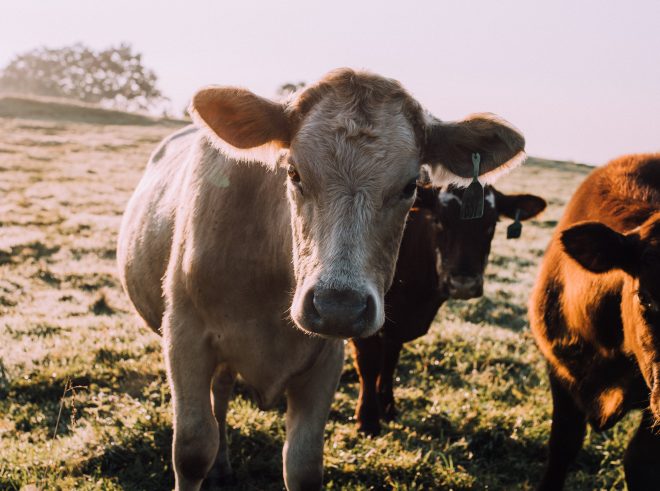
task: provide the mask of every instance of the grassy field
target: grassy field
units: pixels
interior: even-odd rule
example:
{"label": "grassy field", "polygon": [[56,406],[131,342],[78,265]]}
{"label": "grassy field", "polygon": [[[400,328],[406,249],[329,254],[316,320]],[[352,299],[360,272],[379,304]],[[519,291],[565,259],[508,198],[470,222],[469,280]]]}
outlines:
{"label": "grassy field", "polygon": [[[70,121],[0,118],[0,421],[0,489],[136,489],[155,490],[172,488],[170,399],[158,337],[140,324],[121,289],[115,273],[115,239],[123,209],[153,147],[173,126],[161,124],[134,126],[84,123],[73,117]],[[359,384],[349,355],[326,431],[325,472],[327,489],[533,489],[542,469],[549,430],[550,398],[543,363],[527,327],[526,302],[544,248],[568,198],[589,170],[583,166],[530,159],[528,164],[500,182],[500,190],[541,193],[549,202],[549,209],[537,220],[525,225],[521,241],[505,240],[505,222],[498,227],[488,270],[485,296],[479,300],[451,302],[443,306],[429,335],[406,346],[402,355],[396,391],[401,417],[376,438],[362,438],[354,429],[353,412]],[[280,452],[284,436],[282,411],[260,412],[240,386],[229,410],[230,446],[238,480],[234,489],[282,489]],[[567,487],[580,490],[624,488],[621,461],[627,437],[638,415],[633,415],[605,434],[589,433]]]}

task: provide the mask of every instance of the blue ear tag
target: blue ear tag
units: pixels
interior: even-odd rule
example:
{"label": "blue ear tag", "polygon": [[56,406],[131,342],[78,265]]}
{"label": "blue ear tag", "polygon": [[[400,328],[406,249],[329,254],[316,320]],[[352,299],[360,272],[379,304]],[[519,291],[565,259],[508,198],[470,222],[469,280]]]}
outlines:
{"label": "blue ear tag", "polygon": [[468,219],[482,218],[484,211],[484,189],[478,179],[480,168],[480,153],[472,153],[473,171],[473,180],[464,192],[460,213],[460,218],[465,220]]}
{"label": "blue ear tag", "polygon": [[515,218],[514,222],[507,227],[507,239],[515,239],[520,238],[522,229],[522,224],[519,219],[521,210],[516,208]]}

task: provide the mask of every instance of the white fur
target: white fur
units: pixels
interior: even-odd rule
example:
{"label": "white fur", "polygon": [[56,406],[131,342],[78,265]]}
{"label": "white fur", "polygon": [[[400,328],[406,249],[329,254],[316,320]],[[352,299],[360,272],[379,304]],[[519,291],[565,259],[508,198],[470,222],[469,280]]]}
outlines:
{"label": "white fur", "polygon": [[492,190],[492,188],[489,188],[489,190],[485,195],[485,202],[489,204],[491,208],[495,209],[496,207],[495,194]]}
{"label": "white fur", "polygon": [[463,202],[462,201],[459,197],[452,193],[444,192],[440,192],[438,195],[438,199],[441,205],[446,206],[453,201],[456,201],[459,205]]}

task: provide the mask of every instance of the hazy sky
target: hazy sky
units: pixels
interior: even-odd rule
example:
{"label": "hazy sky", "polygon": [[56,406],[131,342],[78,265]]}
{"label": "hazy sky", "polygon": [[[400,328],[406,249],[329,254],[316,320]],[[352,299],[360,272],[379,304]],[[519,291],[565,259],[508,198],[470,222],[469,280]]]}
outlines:
{"label": "hazy sky", "polygon": [[314,81],[332,68],[343,66],[365,68],[400,80],[429,110],[442,119],[458,119],[472,112],[492,111],[506,118],[526,133],[528,153],[543,157],[599,163],[626,152],[660,151],[660,0],[621,1],[599,0],[548,1],[514,0],[390,1],[330,0],[253,1],[188,1],[114,0],[108,3],[85,0],[13,0],[0,4],[0,66],[4,66],[15,54],[41,45],[58,46],[81,41],[98,49],[127,40],[144,55],[145,63],[158,73],[162,90],[172,99],[172,107],[178,114],[196,88],[209,83],[242,85],[264,95],[272,95],[282,82]]}

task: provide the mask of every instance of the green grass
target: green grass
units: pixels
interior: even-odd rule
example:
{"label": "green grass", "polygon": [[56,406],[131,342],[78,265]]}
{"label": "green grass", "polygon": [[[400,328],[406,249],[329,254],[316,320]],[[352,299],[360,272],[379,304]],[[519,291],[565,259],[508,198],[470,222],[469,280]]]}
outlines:
{"label": "green grass", "polygon": [[[115,241],[121,213],[155,143],[171,130],[162,126],[89,125],[60,120],[34,122],[18,119],[0,119],[0,242],[0,489],[19,489],[33,483],[38,489],[169,489],[174,485],[171,464],[171,408],[158,337],[140,324],[120,288],[115,271]],[[500,182],[501,190],[541,193],[550,201],[550,207],[539,219],[524,224],[522,240],[506,241],[504,222],[496,233],[484,298],[466,302],[450,302],[443,307],[429,335],[404,347],[395,394],[401,416],[377,438],[363,438],[354,429],[353,414],[358,385],[350,354],[326,430],[325,473],[327,489],[532,489],[541,474],[549,430],[550,400],[543,362],[528,331],[525,306],[544,248],[569,196],[589,170],[583,166],[532,159],[526,166]],[[229,409],[230,449],[238,480],[233,489],[281,489],[281,448],[284,438],[283,411],[260,412],[240,385]],[[590,433],[569,480],[568,490],[623,489],[622,454],[636,415],[631,415],[622,424],[603,434]]]}

